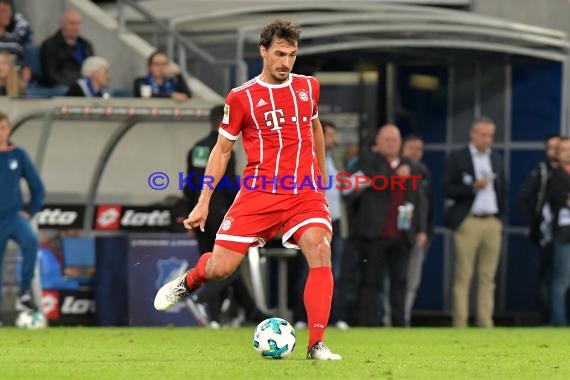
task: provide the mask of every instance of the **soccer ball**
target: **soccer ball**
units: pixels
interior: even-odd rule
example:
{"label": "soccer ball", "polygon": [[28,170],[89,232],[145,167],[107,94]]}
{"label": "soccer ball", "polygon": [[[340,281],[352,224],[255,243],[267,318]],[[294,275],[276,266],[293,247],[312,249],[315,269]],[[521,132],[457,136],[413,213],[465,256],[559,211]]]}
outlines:
{"label": "soccer ball", "polygon": [[47,321],[45,317],[42,313],[35,311],[23,311],[18,314],[16,321],[16,325],[18,328],[35,329],[47,328]]}
{"label": "soccer ball", "polygon": [[296,337],[295,332],[290,323],[283,319],[277,318],[268,318],[260,323],[257,327],[254,333],[253,345],[256,351],[264,358],[277,359],[282,359],[290,356],[294,350],[296,342]]}

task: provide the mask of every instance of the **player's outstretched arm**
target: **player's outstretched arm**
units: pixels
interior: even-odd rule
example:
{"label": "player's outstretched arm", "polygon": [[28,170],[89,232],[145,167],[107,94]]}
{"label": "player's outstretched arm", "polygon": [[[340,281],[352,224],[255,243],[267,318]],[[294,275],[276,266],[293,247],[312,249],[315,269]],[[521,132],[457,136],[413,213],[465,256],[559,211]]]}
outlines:
{"label": "player's outstretched arm", "polygon": [[219,134],[217,142],[212,150],[206,165],[204,177],[208,179],[208,184],[203,184],[201,191],[200,196],[196,205],[184,222],[185,228],[190,229],[200,226],[201,231],[204,231],[206,218],[207,218],[210,200],[214,190],[224,174],[227,166],[230,159],[234,142]]}
{"label": "player's outstretched arm", "polygon": [[[326,167],[325,150],[324,135],[322,127],[318,117],[312,120],[313,134],[315,141],[315,152],[317,156],[317,160],[320,172],[322,177],[326,179]],[[325,181],[320,183],[326,183]]]}

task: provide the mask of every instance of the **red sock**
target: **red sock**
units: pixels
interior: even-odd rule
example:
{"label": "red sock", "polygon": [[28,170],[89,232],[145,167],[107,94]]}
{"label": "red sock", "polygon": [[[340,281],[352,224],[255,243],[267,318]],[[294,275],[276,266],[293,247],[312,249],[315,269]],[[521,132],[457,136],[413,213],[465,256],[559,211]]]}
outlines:
{"label": "red sock", "polygon": [[207,280],[206,275],[206,264],[213,253],[208,252],[201,255],[196,265],[193,270],[188,273],[186,277],[186,284],[188,288],[193,290],[198,288]]}
{"label": "red sock", "polygon": [[309,348],[319,341],[323,341],[326,326],[328,322],[331,306],[333,291],[333,279],[331,267],[319,267],[310,269],[307,279],[304,291],[304,302],[307,313],[309,333]]}

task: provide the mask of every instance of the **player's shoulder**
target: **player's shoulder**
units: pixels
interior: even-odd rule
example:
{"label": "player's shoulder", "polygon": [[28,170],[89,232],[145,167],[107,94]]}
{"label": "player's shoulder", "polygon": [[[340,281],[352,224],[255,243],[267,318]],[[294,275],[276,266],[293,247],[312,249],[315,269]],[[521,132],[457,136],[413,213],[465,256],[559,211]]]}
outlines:
{"label": "player's shoulder", "polygon": [[316,77],[312,76],[293,73],[289,74],[292,76],[293,80],[301,80],[314,82],[318,83],[318,81]]}
{"label": "player's shoulder", "polygon": [[255,85],[256,83],[256,78],[253,78],[248,81],[247,81],[240,85],[231,89],[229,93],[229,95],[236,95],[242,93],[249,88]]}

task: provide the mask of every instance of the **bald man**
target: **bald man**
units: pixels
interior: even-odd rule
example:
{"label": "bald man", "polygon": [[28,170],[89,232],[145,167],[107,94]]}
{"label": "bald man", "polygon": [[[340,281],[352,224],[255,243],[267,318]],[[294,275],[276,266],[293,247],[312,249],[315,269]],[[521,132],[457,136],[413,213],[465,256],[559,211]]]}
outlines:
{"label": "bald man", "polygon": [[502,239],[502,216],[504,208],[505,190],[505,174],[502,161],[498,154],[491,149],[495,132],[495,124],[490,118],[482,117],[473,122],[470,132],[470,142],[467,147],[454,152],[448,158],[446,168],[446,197],[450,206],[446,211],[445,226],[454,231],[455,255],[455,266],[452,296],[453,300],[452,316],[454,327],[464,327],[468,326],[469,308],[469,291],[475,265],[477,265],[478,279],[476,324],[481,327],[493,327],[495,277],[500,255]]}
{"label": "bald man", "polygon": [[44,41],[41,46],[41,58],[43,70],[43,83],[47,86],[71,86],[75,81],[81,77],[81,67],[86,58],[94,55],[94,51],[91,43],[80,35],[82,20],[81,15],[76,11],[72,10],[68,10],[62,14],[59,24],[60,28],[55,34]]}
{"label": "bald man", "polygon": [[[427,197],[418,179],[415,184],[409,176],[421,176],[420,169],[416,163],[400,155],[402,141],[399,129],[394,125],[389,124],[380,128],[377,134],[374,151],[363,154],[357,168],[370,178],[385,178],[391,183],[383,190],[383,179],[375,181],[376,186],[370,186],[359,193],[359,204],[355,215],[354,232],[361,257],[361,281],[359,286],[358,307],[358,321],[360,325],[367,326],[378,325],[377,315],[379,295],[386,275],[390,278],[390,293],[391,325],[396,326],[405,326],[405,304],[409,251],[416,244],[423,245],[427,244]],[[402,178],[402,186],[394,185],[396,178]]]}

